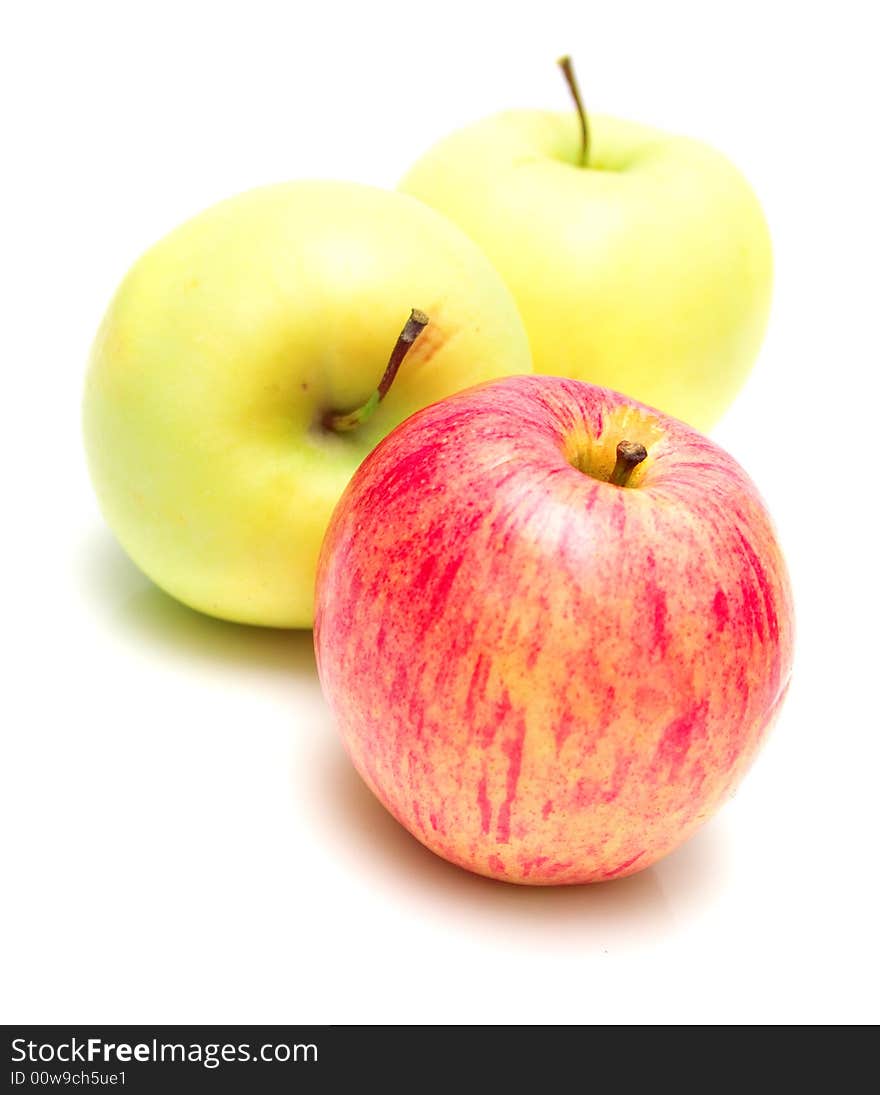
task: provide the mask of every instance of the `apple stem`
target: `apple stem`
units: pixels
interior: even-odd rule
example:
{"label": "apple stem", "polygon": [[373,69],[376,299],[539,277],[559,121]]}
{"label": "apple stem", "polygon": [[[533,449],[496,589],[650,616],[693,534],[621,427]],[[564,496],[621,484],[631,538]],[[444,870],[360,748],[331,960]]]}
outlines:
{"label": "apple stem", "polygon": [[412,309],[410,316],[397,339],[382,377],[377,388],[363,405],[353,411],[343,413],[328,411],[324,416],[322,422],[324,428],[336,432],[349,432],[370,418],[391,387],[401,365],[409,350],[429,321],[428,315],[418,309]]}
{"label": "apple stem", "polygon": [[581,130],[581,148],[580,167],[589,167],[591,136],[587,113],[583,104],[578,83],[575,75],[572,60],[568,54],[558,60],[558,64],[561,69],[574,101],[579,119]]}
{"label": "apple stem", "polygon": [[610,483],[622,487],[626,487],[636,466],[646,459],[647,451],[644,445],[637,443],[630,442],[623,440],[616,447],[616,462],[609,479]]}

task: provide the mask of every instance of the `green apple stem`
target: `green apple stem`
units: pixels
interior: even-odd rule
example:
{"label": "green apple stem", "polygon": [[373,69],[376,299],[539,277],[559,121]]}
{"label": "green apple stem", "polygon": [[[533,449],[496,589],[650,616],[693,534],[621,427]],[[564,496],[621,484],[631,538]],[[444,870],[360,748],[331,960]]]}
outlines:
{"label": "green apple stem", "polygon": [[324,428],[337,432],[348,432],[365,422],[370,418],[391,387],[401,365],[409,350],[429,321],[428,315],[418,309],[413,309],[394,346],[384,373],[377,388],[362,406],[351,411],[342,413],[330,411],[325,414],[323,420]]}
{"label": "green apple stem", "polygon": [[581,149],[580,166],[585,167],[589,166],[591,136],[587,113],[584,107],[574,70],[572,60],[568,54],[559,59],[558,64],[561,69],[574,101],[579,119],[581,130]]}
{"label": "green apple stem", "polygon": [[623,440],[616,447],[616,463],[609,479],[610,483],[622,487],[627,487],[634,468],[647,457],[647,451],[644,445],[637,443],[630,442]]}

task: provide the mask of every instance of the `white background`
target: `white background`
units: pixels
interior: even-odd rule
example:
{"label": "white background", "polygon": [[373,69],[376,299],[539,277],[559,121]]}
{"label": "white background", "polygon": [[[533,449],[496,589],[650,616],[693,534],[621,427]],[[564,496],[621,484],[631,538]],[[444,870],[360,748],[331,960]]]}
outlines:
{"label": "white background", "polygon": [[[878,459],[880,96],[872,4],[692,3],[450,4],[85,3],[8,5],[2,27],[2,367],[4,675],[2,1017],[6,1022],[292,1022],[877,1021],[878,931]],[[504,106],[567,107],[555,57],[573,52],[588,105],[715,142],[745,170],[763,201],[774,235],[778,277],[771,329],[750,383],[714,434],[754,475],[776,518],[795,584],[799,627],[795,683],[777,730],[736,799],[683,850],[634,878],[591,888],[528,891],[471,877],[427,853],[386,816],[350,770],[319,695],[309,634],[263,632],[210,621],[171,603],[126,561],[100,519],[83,466],[78,405],[88,345],[115,284],[141,249],[200,208],[249,186],[305,175],[346,177],[388,186],[439,135]]]}

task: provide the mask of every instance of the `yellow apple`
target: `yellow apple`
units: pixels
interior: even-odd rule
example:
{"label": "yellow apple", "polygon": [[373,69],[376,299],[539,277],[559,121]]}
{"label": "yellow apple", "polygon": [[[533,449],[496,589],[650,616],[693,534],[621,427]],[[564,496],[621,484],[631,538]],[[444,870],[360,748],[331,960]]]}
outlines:
{"label": "yellow apple", "polygon": [[[98,333],[91,356],[84,401],[84,431],[90,471],[105,518],[134,562],[164,590],[193,608],[229,620],[282,627],[311,626],[318,550],[333,507],[361,461],[384,435],[415,410],[477,382],[531,371],[528,341],[511,295],[480,250],[455,226],[411,197],[347,183],[297,182],[255,190],[215,206],[180,227],[147,252],[124,278]],[[374,393],[411,308],[421,309],[430,319],[407,355],[394,385],[369,419],[334,428]]]}
{"label": "yellow apple", "polygon": [[615,388],[705,430],[719,418],[742,384],[759,350],[769,311],[772,276],[771,246],[763,213],[749,185],[727,159],[703,143],[614,118],[590,116],[586,158],[576,114],[514,110],[483,120],[441,141],[410,170],[400,187],[453,219],[486,252],[514,294],[529,335],[535,370]]}

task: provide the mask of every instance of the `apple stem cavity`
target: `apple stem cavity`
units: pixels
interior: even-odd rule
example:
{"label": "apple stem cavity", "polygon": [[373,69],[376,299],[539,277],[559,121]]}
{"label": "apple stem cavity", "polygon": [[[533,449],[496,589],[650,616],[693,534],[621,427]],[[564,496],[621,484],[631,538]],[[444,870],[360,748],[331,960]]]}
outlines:
{"label": "apple stem cavity", "polygon": [[590,128],[587,114],[583,104],[578,83],[575,74],[572,61],[570,55],[565,55],[558,60],[558,64],[562,72],[573,98],[580,123],[581,133],[581,146],[580,167],[589,167],[591,137]]}
{"label": "apple stem cavity", "polygon": [[322,422],[325,429],[337,432],[349,432],[369,419],[390,389],[401,365],[412,345],[429,322],[429,317],[419,309],[412,309],[410,316],[397,339],[382,377],[378,386],[363,405],[349,412],[328,411],[324,416]]}
{"label": "apple stem cavity", "polygon": [[616,447],[616,462],[609,479],[609,483],[622,487],[628,486],[630,478],[634,470],[647,456],[647,451],[644,445],[623,440]]}

